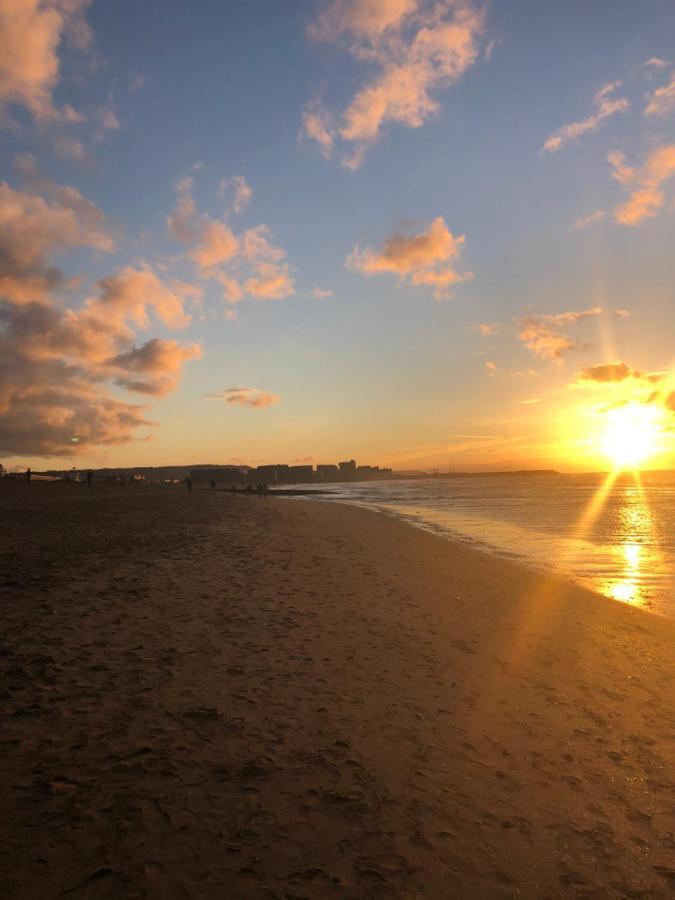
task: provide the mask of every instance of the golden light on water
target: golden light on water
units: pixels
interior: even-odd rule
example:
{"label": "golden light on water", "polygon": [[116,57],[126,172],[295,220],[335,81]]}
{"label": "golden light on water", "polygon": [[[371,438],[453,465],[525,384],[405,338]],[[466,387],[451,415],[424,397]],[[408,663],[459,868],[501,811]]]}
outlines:
{"label": "golden light on water", "polygon": [[620,524],[624,537],[624,541],[620,548],[622,571],[619,577],[610,581],[603,590],[615,600],[636,605],[643,605],[647,603],[648,594],[645,582],[650,571],[660,571],[662,567],[652,514],[647,501],[639,473],[634,472],[634,487],[624,490],[620,512]]}

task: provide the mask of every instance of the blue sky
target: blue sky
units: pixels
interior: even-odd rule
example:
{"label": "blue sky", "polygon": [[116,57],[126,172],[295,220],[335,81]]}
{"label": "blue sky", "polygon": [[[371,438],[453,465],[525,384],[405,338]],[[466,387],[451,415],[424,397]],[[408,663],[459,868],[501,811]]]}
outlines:
{"label": "blue sky", "polygon": [[[100,210],[102,238],[93,247],[82,228],[65,239],[52,231],[41,236],[39,270],[60,267],[67,281],[55,289],[5,297],[4,337],[14,356],[2,372],[8,399],[0,409],[0,452],[6,465],[112,465],[345,458],[404,467],[546,465],[597,468],[598,417],[608,405],[637,401],[660,409],[665,441],[659,464],[670,464],[670,377],[673,328],[675,149],[674,12],[671,2],[433,2],[429,0],[106,4],[98,0],[29,0],[21,22],[9,0],[0,0],[0,16],[13,27],[8,40],[26,52],[0,65],[1,171],[20,213],[5,219],[11,244],[5,264],[15,277],[29,277],[16,248],[38,197],[51,206],[55,224],[70,202],[53,185],[73,187]],[[112,301],[99,282],[130,270],[147,272],[176,297],[189,323],[180,328],[140,294],[149,283],[129,278]],[[253,192],[239,213],[233,210],[234,186],[218,187],[237,175]],[[237,250],[210,250],[206,264],[207,230],[222,228]],[[180,196],[192,203],[182,235],[168,224]],[[549,153],[543,144],[567,124],[589,122]],[[90,319],[68,317],[68,310],[88,310],[100,340],[82,343]],[[243,298],[224,297],[221,275],[235,273]],[[247,250],[247,235],[264,224],[266,250]],[[361,99],[358,140],[346,137],[356,97]],[[325,126],[324,144],[311,139],[307,116]],[[649,207],[619,212],[637,192]],[[602,367],[619,360],[627,365],[608,380]],[[39,311],[67,318],[47,328]],[[32,181],[25,180],[25,154],[32,156]],[[372,132],[380,101],[387,112]]]}

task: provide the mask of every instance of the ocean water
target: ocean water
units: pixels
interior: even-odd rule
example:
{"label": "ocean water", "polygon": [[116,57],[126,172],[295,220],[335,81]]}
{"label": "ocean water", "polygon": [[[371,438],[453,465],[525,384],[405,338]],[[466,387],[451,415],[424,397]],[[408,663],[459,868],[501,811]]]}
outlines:
{"label": "ocean water", "polygon": [[393,481],[325,484],[321,488],[339,500],[354,503],[393,515],[449,539],[463,541],[485,551],[518,560],[526,565],[553,572],[620,601],[675,619],[675,472],[649,472],[636,477],[625,472],[613,481],[600,474],[484,475]]}

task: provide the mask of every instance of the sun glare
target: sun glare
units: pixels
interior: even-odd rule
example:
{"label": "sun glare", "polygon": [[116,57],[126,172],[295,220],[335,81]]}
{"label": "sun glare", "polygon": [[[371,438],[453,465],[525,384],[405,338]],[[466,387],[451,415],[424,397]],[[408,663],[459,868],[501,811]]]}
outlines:
{"label": "sun glare", "polygon": [[639,468],[642,464],[659,451],[660,438],[662,434],[662,415],[658,407],[634,402],[613,409],[605,414],[605,429],[601,439],[602,452],[612,460],[617,468]]}

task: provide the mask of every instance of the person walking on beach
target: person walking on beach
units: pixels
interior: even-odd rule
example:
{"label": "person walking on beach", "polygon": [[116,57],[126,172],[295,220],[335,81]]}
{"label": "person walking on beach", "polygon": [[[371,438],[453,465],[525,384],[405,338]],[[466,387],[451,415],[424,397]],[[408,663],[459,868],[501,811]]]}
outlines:
{"label": "person walking on beach", "polygon": [[192,480],[190,476],[185,476],[187,477],[183,480],[186,486],[189,493],[193,492],[192,491]]}
{"label": "person walking on beach", "polygon": [[32,473],[30,468],[28,468],[26,472],[26,481],[29,485],[31,483]]}
{"label": "person walking on beach", "polygon": [[216,483],[215,479],[211,479],[210,484],[211,492],[214,492],[216,488]]}
{"label": "person walking on beach", "polygon": [[92,470],[88,470],[86,476],[86,480],[88,488],[92,487],[93,476],[93,472]]}

